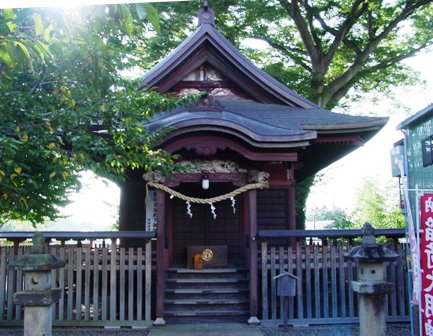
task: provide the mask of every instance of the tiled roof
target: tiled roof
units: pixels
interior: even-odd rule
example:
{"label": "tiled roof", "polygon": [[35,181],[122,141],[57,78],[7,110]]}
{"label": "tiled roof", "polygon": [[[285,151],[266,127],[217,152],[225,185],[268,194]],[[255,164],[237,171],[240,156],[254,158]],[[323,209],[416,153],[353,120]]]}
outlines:
{"label": "tiled roof", "polygon": [[248,136],[258,142],[286,142],[306,140],[311,140],[317,138],[317,133],[322,131],[329,133],[333,131],[344,132],[361,131],[377,131],[387,122],[387,118],[356,116],[336,113],[318,108],[303,109],[283,105],[258,103],[250,100],[242,100],[238,98],[218,97],[216,101],[223,106],[223,111],[205,111],[207,109],[190,111],[186,108],[180,107],[173,111],[158,114],[149,125],[149,130],[155,130],[165,126],[170,126],[176,129],[188,128],[205,125],[212,126],[216,129],[230,129]]}
{"label": "tiled roof", "polygon": [[230,96],[217,96],[213,98],[225,107],[220,111],[202,108],[187,109],[180,107],[173,111],[159,114],[148,125],[150,130],[155,130],[165,126],[172,126],[175,134],[195,131],[214,131],[225,132],[242,137],[255,145],[264,145],[270,142],[282,146],[289,143],[293,146],[301,145],[307,141],[316,139],[320,134],[347,133],[364,138],[369,138],[380,130],[389,118],[357,116],[331,112],[323,109],[291,90],[257,67],[243,55],[223,36],[215,28],[211,20],[201,24],[194,33],[185,40],[162,61],[148,72],[143,79],[144,87],[155,87],[161,92],[168,92],[189,73],[205,62],[213,66],[232,82],[251,96],[253,100]]}

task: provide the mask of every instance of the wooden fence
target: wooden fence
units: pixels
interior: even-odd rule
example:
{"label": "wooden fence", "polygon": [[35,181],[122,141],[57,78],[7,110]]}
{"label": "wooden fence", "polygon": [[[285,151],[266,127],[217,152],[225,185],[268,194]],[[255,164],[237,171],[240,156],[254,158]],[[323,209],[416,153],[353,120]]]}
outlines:
{"label": "wooden fence", "polygon": [[[350,244],[340,245],[335,243],[331,246],[317,245],[307,245],[299,240],[294,247],[286,246],[269,246],[267,239],[261,241],[260,262],[259,272],[261,276],[261,297],[262,321],[264,325],[281,324],[283,319],[283,299],[277,296],[277,291],[275,277],[283,272],[287,272],[296,276],[296,296],[289,298],[288,323],[295,325],[350,323],[358,322],[358,295],[351,289],[351,281],[357,279],[357,267],[356,263],[344,260],[344,254],[352,248]],[[392,290],[387,297],[387,319],[391,322],[409,322],[408,280],[404,262],[404,248],[402,244],[395,243],[390,245],[402,256],[397,261],[390,263],[385,263],[385,280],[393,283]],[[277,235],[280,240],[283,236]]]}
{"label": "wooden fence", "polygon": [[[65,267],[52,271],[53,288],[60,288],[61,292],[60,301],[53,306],[53,319],[55,325],[93,326],[99,325],[132,326],[147,326],[151,320],[151,240],[146,238],[142,242],[144,247],[136,247],[126,248],[117,246],[115,238],[110,243],[97,247],[93,244],[59,245],[49,245],[46,251],[67,262]],[[30,247],[16,245],[8,247],[0,247],[0,325],[16,325],[22,323],[23,315],[23,308],[13,304],[13,293],[23,289],[23,272],[6,268],[9,263],[24,254],[30,252]]]}

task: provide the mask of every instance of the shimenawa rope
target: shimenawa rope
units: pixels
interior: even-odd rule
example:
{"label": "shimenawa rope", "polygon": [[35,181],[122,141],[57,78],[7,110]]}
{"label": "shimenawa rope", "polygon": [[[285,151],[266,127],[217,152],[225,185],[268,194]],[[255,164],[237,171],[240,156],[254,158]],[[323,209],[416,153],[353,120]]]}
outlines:
{"label": "shimenawa rope", "polygon": [[148,187],[152,187],[163,191],[171,195],[187,202],[199,204],[207,204],[214,203],[229,199],[249,190],[260,189],[268,188],[269,186],[267,181],[261,182],[248,184],[232,191],[229,193],[215,197],[202,199],[200,198],[187,196],[172,189],[162,184],[154,182],[147,182],[146,189],[148,192]]}

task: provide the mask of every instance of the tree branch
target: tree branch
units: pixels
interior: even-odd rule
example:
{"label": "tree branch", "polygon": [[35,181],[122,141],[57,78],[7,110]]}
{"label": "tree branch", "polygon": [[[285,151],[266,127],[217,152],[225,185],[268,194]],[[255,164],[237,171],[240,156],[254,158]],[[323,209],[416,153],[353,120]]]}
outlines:
{"label": "tree branch", "polygon": [[328,85],[328,89],[332,96],[336,92],[342,87],[343,87],[353,79],[364,65],[373,51],[376,49],[380,42],[382,42],[399,23],[408,17],[417,9],[422,6],[433,2],[433,0],[421,0],[406,6],[400,14],[386,26],[382,33],[381,33],[369,41],[370,42],[360,54],[358,54],[355,60],[348,70],[343,73]]}
{"label": "tree branch", "polygon": [[314,68],[320,65],[320,56],[317,49],[309,30],[308,25],[303,18],[299,10],[298,0],[286,1],[288,0],[279,0],[282,5],[293,20],[300,34],[302,40],[304,44],[311,59],[313,67]]}
{"label": "tree branch", "polygon": [[416,9],[418,9],[423,6],[433,2],[433,0],[418,0],[420,1],[412,2],[413,1],[407,2],[405,7],[399,15],[386,26],[382,33],[376,36],[373,40],[378,40],[379,42],[383,40],[398,24],[407,18],[412,14],[414,13]]}
{"label": "tree branch", "polygon": [[[322,29],[326,32],[334,36],[335,38],[338,34],[338,30],[329,26],[318,13],[315,17],[321,25]],[[359,54],[361,51],[358,46],[354,42],[349,40],[347,37],[343,38],[342,42],[356,54]]]}
{"label": "tree branch", "polygon": [[[397,64],[403,60],[409,58],[413,56],[418,52],[433,45],[433,41],[429,43],[426,43],[421,46],[410,51],[404,54],[394,57],[376,65],[357,72],[357,74],[348,82],[343,86],[339,88],[333,92],[328,89],[331,85],[326,88],[329,93],[328,103],[329,102],[337,102],[346,95],[358,78],[368,75],[390,67]],[[331,103],[331,105],[335,106],[335,104]]]}
{"label": "tree branch", "polygon": [[251,38],[264,41],[266,42],[272,47],[284,53],[289,57],[293,59],[301,66],[308,71],[311,72],[312,70],[311,68],[299,54],[306,56],[308,56],[308,55],[304,50],[297,48],[293,48],[284,46],[267,38],[262,36],[254,35],[255,36],[251,36]]}
{"label": "tree branch", "polygon": [[408,58],[412,57],[417,53],[420,51],[433,45],[433,42],[428,42],[430,43],[425,43],[419,47],[412,50],[404,54],[399,55],[385,61],[381,63],[379,63],[371,67],[370,67],[364,71],[361,72],[363,73],[370,73],[377,72],[377,71],[385,69],[398,63]]}
{"label": "tree branch", "polygon": [[303,1],[303,6],[305,9],[307,14],[306,15],[310,33],[314,41],[314,42],[319,54],[322,55],[323,53],[323,49],[322,42],[318,36],[316,32],[316,30],[313,23],[314,16],[314,12],[313,8],[309,5],[307,1]]}
{"label": "tree branch", "polygon": [[30,90],[29,95],[31,97],[38,88],[42,82],[42,80],[45,74],[46,69],[45,65],[42,69],[40,76],[40,78],[36,80],[34,84]]}
{"label": "tree branch", "polygon": [[353,4],[349,13],[346,18],[337,31],[338,32],[334,35],[335,37],[328,51],[325,56],[325,62],[328,67],[337,50],[341,42],[345,40],[347,34],[359,18],[368,8],[368,1],[367,3],[362,0],[356,0]]}

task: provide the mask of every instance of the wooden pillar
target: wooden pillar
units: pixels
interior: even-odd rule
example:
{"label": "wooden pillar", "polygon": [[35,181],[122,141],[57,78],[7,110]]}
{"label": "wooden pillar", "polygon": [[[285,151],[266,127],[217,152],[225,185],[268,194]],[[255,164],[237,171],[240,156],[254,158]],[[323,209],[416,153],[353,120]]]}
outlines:
{"label": "wooden pillar", "polygon": [[171,263],[172,263],[173,257],[173,228],[174,224],[173,211],[173,202],[174,201],[170,200],[165,204],[166,210],[166,231],[167,247],[168,251],[166,251],[166,267],[168,268]]}
{"label": "wooden pillar", "polygon": [[128,200],[127,196],[129,191],[128,189],[129,185],[129,181],[125,181],[120,187],[120,193],[119,214],[119,231],[123,231],[128,229],[128,224],[129,220],[128,215],[129,214],[128,209]]}
{"label": "wooden pillar", "polygon": [[249,200],[248,193],[244,193],[241,200],[242,202],[242,223],[243,237],[242,235],[243,242],[240,244],[243,244],[244,248],[243,253],[244,253],[243,258],[245,265],[249,270],[250,266],[250,230],[250,219],[249,204]]}
{"label": "wooden pillar", "polygon": [[249,294],[250,308],[250,316],[248,322],[250,324],[259,324],[260,322],[257,317],[258,309],[258,287],[257,250],[258,252],[257,245],[257,194],[256,190],[250,190],[248,194],[249,202],[250,235],[250,290]]}
{"label": "wooden pillar", "polygon": [[[296,217],[295,196],[295,187],[289,187],[288,190],[288,229],[291,230],[296,230]],[[295,247],[296,245],[296,239],[294,238],[290,238],[289,241],[290,246]]]}
{"label": "wooden pillar", "polygon": [[157,276],[156,281],[156,318],[153,324],[156,325],[165,325],[164,314],[164,306],[165,278],[165,259],[164,254],[166,233],[165,226],[165,193],[160,190],[156,190],[157,209],[158,213],[157,218],[157,236],[156,259]]}

